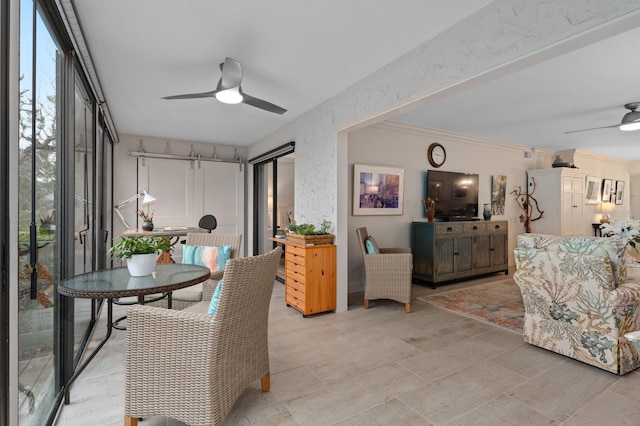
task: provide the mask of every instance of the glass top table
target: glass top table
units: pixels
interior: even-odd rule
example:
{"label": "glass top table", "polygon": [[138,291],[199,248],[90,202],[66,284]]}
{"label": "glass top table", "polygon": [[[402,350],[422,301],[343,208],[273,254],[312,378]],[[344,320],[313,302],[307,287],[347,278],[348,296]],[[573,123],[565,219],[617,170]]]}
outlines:
{"label": "glass top table", "polygon": [[100,343],[81,365],[77,366],[72,376],[65,385],[64,392],[65,405],[69,403],[71,385],[86,367],[108,340],[114,327],[113,314],[113,299],[134,296],[141,298],[146,295],[160,293],[169,293],[169,307],[170,305],[170,292],[203,282],[210,277],[210,269],[203,266],[187,264],[172,264],[157,264],[154,272],[150,276],[132,277],[126,267],[96,271],[79,275],[63,280],[58,287],[58,292],[65,296],[75,298],[108,299],[107,308],[106,334]]}
{"label": "glass top table", "polygon": [[157,264],[155,270],[152,275],[140,277],[132,277],[126,267],[103,270],[83,274],[63,280],[58,288],[59,293],[74,298],[110,299],[132,296],[142,296],[157,293],[170,292],[202,282],[209,278],[210,274],[209,268],[203,266],[186,264]]}

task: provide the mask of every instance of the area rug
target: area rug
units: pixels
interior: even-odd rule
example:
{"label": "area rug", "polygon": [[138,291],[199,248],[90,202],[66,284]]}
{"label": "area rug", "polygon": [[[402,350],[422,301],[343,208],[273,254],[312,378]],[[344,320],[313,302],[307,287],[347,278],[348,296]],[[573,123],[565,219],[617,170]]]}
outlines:
{"label": "area rug", "polygon": [[420,297],[418,299],[448,310],[468,316],[474,319],[504,327],[513,331],[522,332],[524,310],[521,293],[513,278],[509,278],[498,281],[432,295]]}

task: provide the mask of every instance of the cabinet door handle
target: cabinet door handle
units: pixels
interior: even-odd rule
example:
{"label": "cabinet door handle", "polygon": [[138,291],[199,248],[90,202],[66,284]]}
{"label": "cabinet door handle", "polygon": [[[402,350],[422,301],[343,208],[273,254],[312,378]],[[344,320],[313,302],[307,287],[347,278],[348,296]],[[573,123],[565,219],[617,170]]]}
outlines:
{"label": "cabinet door handle", "polygon": [[460,254],[458,252],[454,252],[454,255],[457,256]]}

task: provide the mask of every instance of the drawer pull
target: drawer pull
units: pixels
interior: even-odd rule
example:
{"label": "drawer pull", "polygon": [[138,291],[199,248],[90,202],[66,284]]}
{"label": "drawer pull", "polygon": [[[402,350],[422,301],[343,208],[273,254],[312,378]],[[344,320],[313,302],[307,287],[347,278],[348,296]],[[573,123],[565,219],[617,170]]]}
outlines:
{"label": "drawer pull", "polygon": [[454,230],[450,227],[447,227],[447,232],[451,232]]}
{"label": "drawer pull", "polygon": [[500,225],[495,225],[495,229],[498,230],[500,229]]}
{"label": "drawer pull", "polygon": [[473,226],[473,230],[478,230],[478,227],[477,226]]}

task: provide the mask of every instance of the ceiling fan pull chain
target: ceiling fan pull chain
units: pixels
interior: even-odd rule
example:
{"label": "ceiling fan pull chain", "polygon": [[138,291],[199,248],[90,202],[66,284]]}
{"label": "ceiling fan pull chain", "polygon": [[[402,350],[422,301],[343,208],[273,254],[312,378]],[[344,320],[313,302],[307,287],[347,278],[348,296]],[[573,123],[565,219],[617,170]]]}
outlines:
{"label": "ceiling fan pull chain", "polygon": [[165,154],[169,154],[170,155],[171,153],[170,142],[168,141],[166,141]]}
{"label": "ceiling fan pull chain", "polygon": [[213,154],[212,158],[215,159],[217,159],[217,148],[214,144],[213,149]]}

